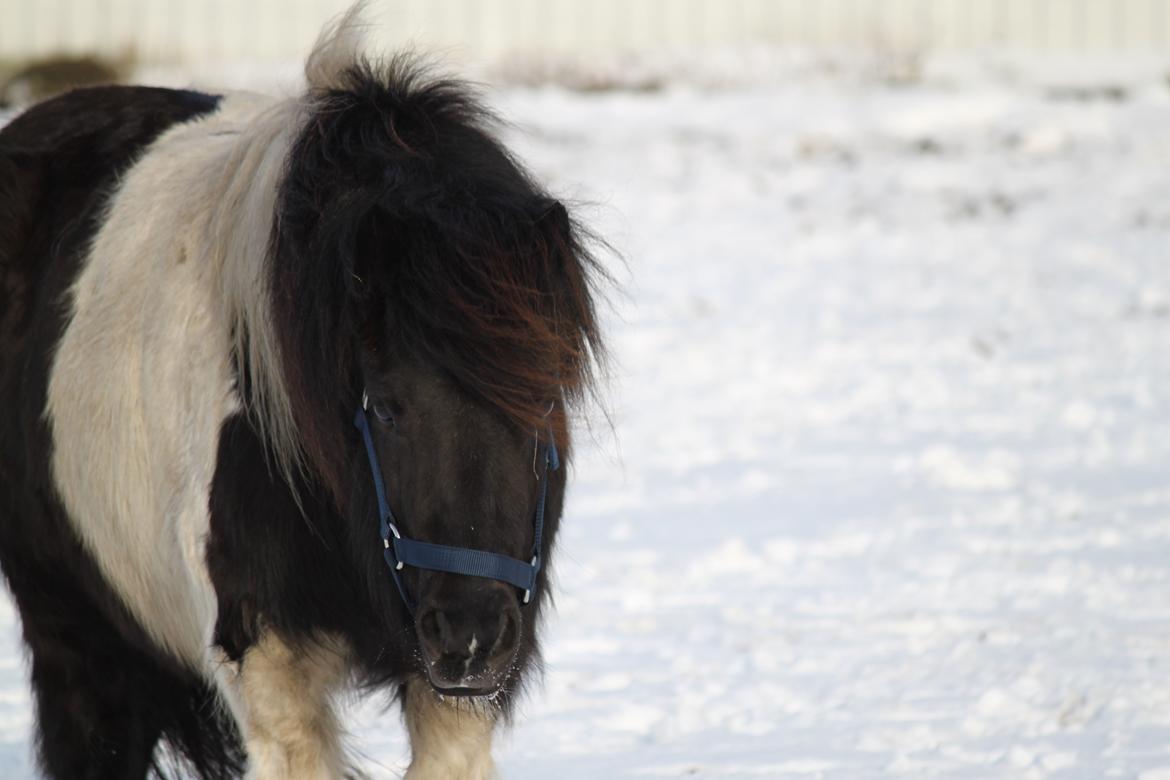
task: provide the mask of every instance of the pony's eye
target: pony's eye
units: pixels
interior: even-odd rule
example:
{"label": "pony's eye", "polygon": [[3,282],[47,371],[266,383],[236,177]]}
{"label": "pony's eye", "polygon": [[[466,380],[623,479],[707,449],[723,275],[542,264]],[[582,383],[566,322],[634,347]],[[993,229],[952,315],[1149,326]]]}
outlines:
{"label": "pony's eye", "polygon": [[371,407],[375,416],[381,423],[391,425],[394,423],[394,418],[393,413],[389,405],[383,402],[374,402]]}

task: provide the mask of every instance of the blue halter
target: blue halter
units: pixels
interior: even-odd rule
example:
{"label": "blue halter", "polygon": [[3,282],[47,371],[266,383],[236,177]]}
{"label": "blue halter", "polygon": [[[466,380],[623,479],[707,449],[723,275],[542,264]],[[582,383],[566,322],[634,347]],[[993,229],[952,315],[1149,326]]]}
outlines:
{"label": "blue halter", "polygon": [[398,529],[387,499],[385,487],[367,416],[368,396],[363,392],[362,403],[357,410],[354,423],[361,433],[372,474],[377,498],[384,558],[407,608],[413,613],[416,606],[407,591],[400,574],[405,565],[425,569],[488,578],[508,583],[523,591],[522,603],[529,603],[536,588],[536,579],[542,564],[540,556],[548,485],[548,473],[559,468],[558,452],[550,434],[549,443],[541,447],[540,493],[534,516],[535,535],[531,561],[527,562],[497,553],[435,544],[404,538]]}

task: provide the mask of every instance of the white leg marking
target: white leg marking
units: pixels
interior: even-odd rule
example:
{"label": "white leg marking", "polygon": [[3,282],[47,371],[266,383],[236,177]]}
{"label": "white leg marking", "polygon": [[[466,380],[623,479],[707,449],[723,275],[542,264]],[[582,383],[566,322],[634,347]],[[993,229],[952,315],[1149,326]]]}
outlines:
{"label": "white leg marking", "polygon": [[408,683],[404,706],[405,716],[411,744],[412,760],[404,780],[489,780],[496,777],[491,751],[492,734],[496,724],[494,715],[452,698],[441,699],[425,680],[413,679]]}
{"label": "white leg marking", "polygon": [[302,650],[291,647],[270,631],[245,654],[238,678],[234,681],[220,680],[234,687],[235,710],[241,717],[240,724],[248,754],[250,780],[332,780],[343,776],[344,761],[339,728],[333,706],[333,697],[345,682],[348,666],[345,650],[340,642],[324,638]]}

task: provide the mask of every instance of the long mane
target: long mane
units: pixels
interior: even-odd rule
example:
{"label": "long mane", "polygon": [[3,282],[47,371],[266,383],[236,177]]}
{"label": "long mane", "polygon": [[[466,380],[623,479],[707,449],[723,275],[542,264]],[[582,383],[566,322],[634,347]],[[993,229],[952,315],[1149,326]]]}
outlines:
{"label": "long mane", "polygon": [[[260,295],[242,296],[234,308],[247,381],[244,396],[283,471],[312,474],[341,501],[346,496],[348,423],[361,392],[358,345],[376,356],[393,349],[438,367],[460,386],[524,430],[550,431],[563,441],[571,408],[590,394],[603,352],[594,307],[594,286],[605,273],[587,250],[587,236],[496,139],[499,124],[466,84],[433,76],[428,68],[407,55],[376,63],[362,58],[360,13],[352,11],[320,39],[307,63],[308,92],[300,101],[273,112],[268,132],[273,142],[253,165],[258,176],[280,175],[270,194],[273,218],[264,249],[265,268],[245,258],[240,283]],[[262,197],[247,205],[250,213],[267,205]],[[279,168],[272,166],[274,148],[283,154]],[[385,332],[393,333],[392,344],[381,343]],[[242,219],[225,212],[224,221]]]}

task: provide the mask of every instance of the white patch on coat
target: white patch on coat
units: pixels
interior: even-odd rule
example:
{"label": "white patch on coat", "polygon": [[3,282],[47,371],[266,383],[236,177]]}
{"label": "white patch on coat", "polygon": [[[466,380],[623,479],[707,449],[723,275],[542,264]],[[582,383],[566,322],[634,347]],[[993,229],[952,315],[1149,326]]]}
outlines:
{"label": "white patch on coat", "polygon": [[420,678],[413,678],[407,683],[404,703],[404,712],[411,745],[412,759],[404,780],[444,780],[450,778],[465,780],[489,780],[496,777],[491,751],[492,737],[496,722],[494,709],[463,705],[458,699],[443,698],[437,695],[429,683]]}
{"label": "white patch on coat", "polygon": [[[205,543],[209,527],[209,496],[222,422],[240,408],[231,369],[232,323],[225,308],[262,295],[254,267],[264,265],[263,247],[250,232],[270,232],[278,172],[287,151],[290,114],[300,110],[295,102],[232,94],[208,117],[171,128],[128,171],[112,195],[86,262],[70,292],[71,314],[51,366],[46,413],[53,439],[52,467],[56,485],[73,525],[108,580],[141,624],[162,647],[194,667],[201,667],[211,643],[217,605],[205,564]],[[236,213],[229,218],[223,201],[235,197]],[[208,257],[208,237],[221,250]],[[260,314],[243,310],[246,321]],[[239,293],[225,298],[225,288]]]}

